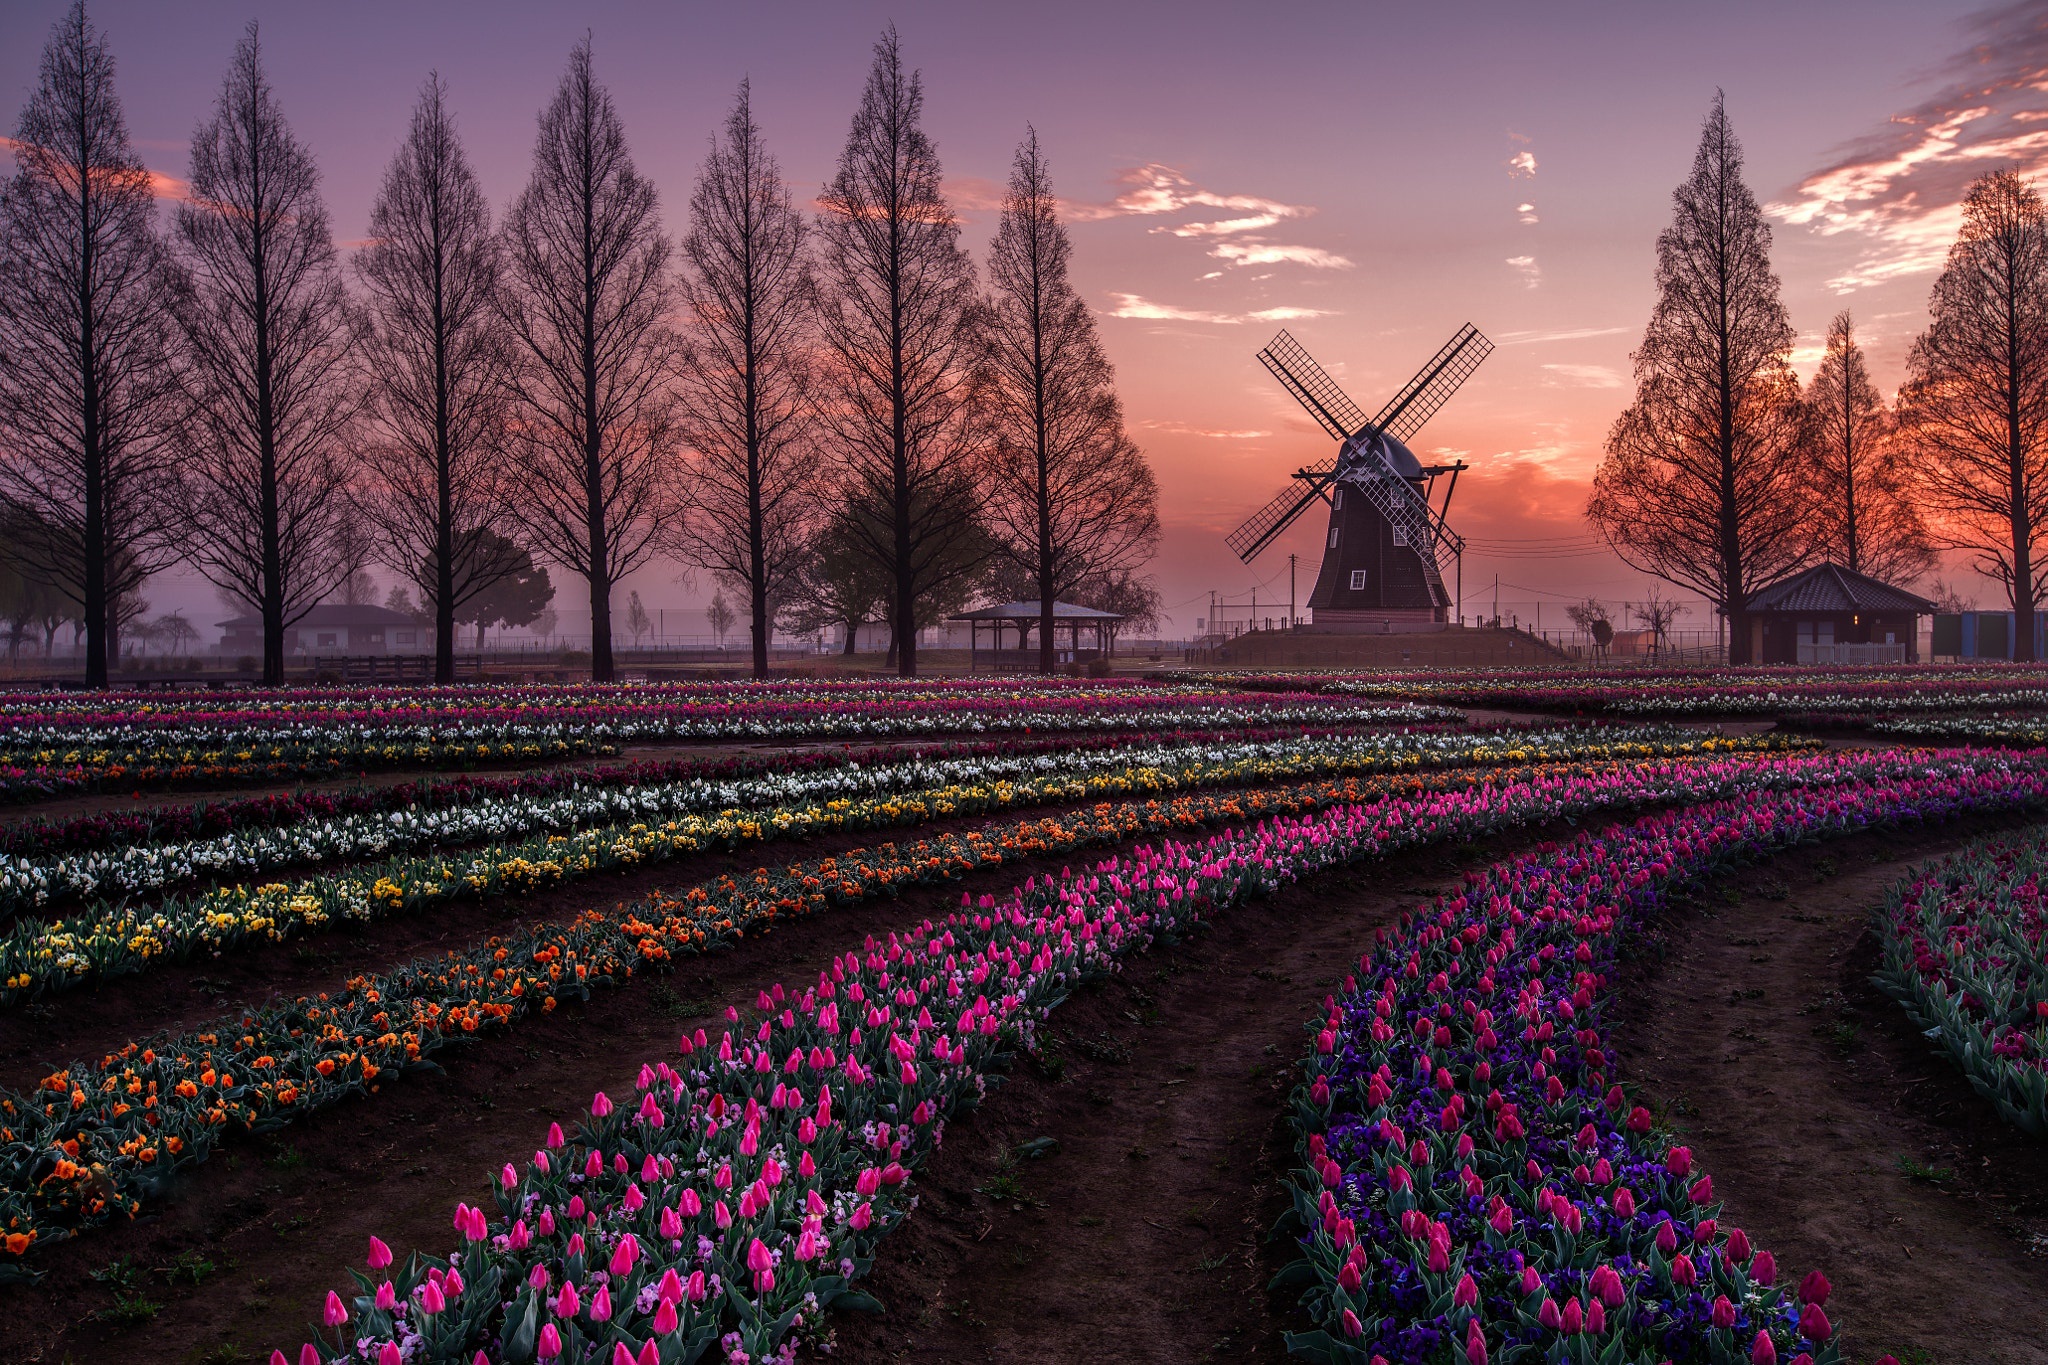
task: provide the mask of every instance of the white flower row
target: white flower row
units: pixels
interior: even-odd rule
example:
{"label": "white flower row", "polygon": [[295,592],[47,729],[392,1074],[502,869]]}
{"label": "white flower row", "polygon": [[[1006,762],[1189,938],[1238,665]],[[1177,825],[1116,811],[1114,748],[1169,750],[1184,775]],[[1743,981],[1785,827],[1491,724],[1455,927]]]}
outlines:
{"label": "white flower row", "polygon": [[1088,751],[905,761],[867,766],[855,763],[797,774],[582,788],[551,796],[483,798],[463,806],[317,819],[280,827],[232,831],[214,836],[29,857],[0,855],[0,910],[43,906],[55,901],[145,891],[212,877],[262,874],[293,865],[373,858],[434,846],[457,847],[529,835],[635,822],[656,822],[694,813],[766,811],[891,794],[1132,770],[1160,776],[1153,786],[1184,786],[1217,769],[1263,763],[1275,777],[1438,763],[1555,760],[1611,752],[1618,746],[1668,746],[1705,737],[1663,726],[1537,728],[1486,733],[1380,731],[1238,743],[1169,743],[1141,741]]}

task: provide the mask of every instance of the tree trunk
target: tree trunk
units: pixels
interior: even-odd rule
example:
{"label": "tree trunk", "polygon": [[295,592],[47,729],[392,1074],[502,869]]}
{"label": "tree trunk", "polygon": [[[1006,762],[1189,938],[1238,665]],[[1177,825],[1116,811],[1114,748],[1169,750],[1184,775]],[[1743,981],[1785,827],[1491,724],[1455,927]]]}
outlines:
{"label": "tree trunk", "polygon": [[853,656],[857,651],[857,634],[860,622],[850,618],[845,624],[845,634],[844,647],[842,653],[847,656]]}

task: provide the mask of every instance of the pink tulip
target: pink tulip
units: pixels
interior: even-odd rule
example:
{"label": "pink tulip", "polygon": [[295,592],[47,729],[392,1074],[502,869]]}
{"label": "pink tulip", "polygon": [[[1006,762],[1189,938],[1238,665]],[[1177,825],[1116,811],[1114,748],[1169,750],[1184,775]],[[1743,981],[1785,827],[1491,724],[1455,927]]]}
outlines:
{"label": "pink tulip", "polygon": [[1776,1365],[1777,1359],[1776,1349],[1768,1331],[1760,1330],[1757,1334],[1750,1353],[1752,1365]]}
{"label": "pink tulip", "polygon": [[1718,1295],[1711,1306],[1710,1319],[1712,1326],[1717,1329],[1725,1330],[1733,1327],[1736,1320],[1736,1310],[1726,1295]]}
{"label": "pink tulip", "polygon": [[1832,1290],[1831,1284],[1822,1272],[1817,1269],[1810,1272],[1802,1279],[1798,1293],[1802,1303],[1824,1306]]}
{"label": "pink tulip", "polygon": [[549,1360],[558,1358],[562,1352],[562,1344],[559,1332],[553,1323],[547,1323],[542,1326],[538,1337],[537,1352],[540,1359]]}
{"label": "pink tulip", "polygon": [[614,1111],[612,1103],[604,1092],[600,1091],[596,1093],[590,1106],[590,1113],[594,1116],[600,1118],[606,1117]]}
{"label": "pink tulip", "polygon": [[1798,1325],[1802,1335],[1815,1343],[1825,1344],[1832,1335],[1832,1327],[1820,1304],[1816,1302],[1808,1302],[1801,1312]]}
{"label": "pink tulip", "polygon": [[587,1315],[593,1322],[604,1322],[612,1316],[612,1304],[607,1285],[599,1285],[592,1296]]}
{"label": "pink tulip", "polygon": [[1468,1320],[1465,1350],[1467,1365],[1487,1365],[1488,1354],[1483,1333],[1480,1328],[1478,1320],[1476,1318]]}
{"label": "pink tulip", "polygon": [[1454,1289],[1453,1304],[1457,1307],[1471,1307],[1478,1302],[1478,1289],[1476,1283],[1468,1273],[1462,1275]]}
{"label": "pink tulip", "polygon": [[659,1303],[653,1322],[655,1333],[662,1335],[667,1335],[676,1331],[680,1320],[674,1303],[664,1298]]}
{"label": "pink tulip", "polygon": [[420,1295],[420,1305],[423,1312],[429,1314],[438,1314],[446,1309],[446,1301],[439,1285],[429,1280],[422,1288]]}
{"label": "pink tulip", "polygon": [[380,1284],[377,1290],[374,1301],[376,1308],[385,1312],[389,1312],[396,1308],[397,1300],[391,1281],[386,1280]]}
{"label": "pink tulip", "polygon": [[323,1323],[329,1327],[340,1327],[348,1321],[349,1313],[338,1294],[330,1290],[326,1299],[323,1312]]}
{"label": "pink tulip", "polygon": [[566,1320],[575,1318],[581,1309],[580,1297],[574,1284],[565,1281],[555,1301],[554,1311],[557,1316]]}
{"label": "pink tulip", "polygon": [[1363,1328],[1361,1321],[1350,1308],[1345,1308],[1342,1313],[1341,1320],[1342,1330],[1346,1336],[1354,1338],[1362,1336]]}
{"label": "pink tulip", "polygon": [[381,1347],[379,1353],[379,1365],[404,1365],[402,1352],[396,1343],[386,1341]]}
{"label": "pink tulip", "polygon": [[369,1248],[367,1262],[369,1267],[374,1270],[383,1269],[389,1266],[393,1260],[393,1255],[387,1244],[377,1237],[371,1236],[369,1240]]}
{"label": "pink tulip", "polygon": [[1774,1256],[1768,1251],[1759,1251],[1755,1256],[1750,1268],[1750,1277],[1756,1284],[1769,1286],[1775,1282],[1776,1266]]}
{"label": "pink tulip", "polygon": [[299,1354],[298,1365],[322,1365],[320,1354],[314,1343],[307,1342],[302,1344]]}

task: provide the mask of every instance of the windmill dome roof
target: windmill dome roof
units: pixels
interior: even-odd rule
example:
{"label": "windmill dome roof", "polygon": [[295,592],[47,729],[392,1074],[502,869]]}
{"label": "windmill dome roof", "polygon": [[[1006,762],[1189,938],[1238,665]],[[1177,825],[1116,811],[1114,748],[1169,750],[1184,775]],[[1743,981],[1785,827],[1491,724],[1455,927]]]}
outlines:
{"label": "windmill dome roof", "polygon": [[1404,478],[1422,478],[1422,467],[1416,456],[1398,439],[1390,434],[1383,434],[1384,449],[1391,464]]}

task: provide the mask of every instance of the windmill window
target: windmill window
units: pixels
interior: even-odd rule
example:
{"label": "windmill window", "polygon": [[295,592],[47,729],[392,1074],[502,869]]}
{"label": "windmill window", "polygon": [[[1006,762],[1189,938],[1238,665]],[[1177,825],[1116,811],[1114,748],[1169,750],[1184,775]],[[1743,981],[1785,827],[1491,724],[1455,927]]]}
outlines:
{"label": "windmill window", "polygon": [[1334,491],[1333,495],[1332,504],[1333,510],[1342,510],[1343,491],[1341,487]]}
{"label": "windmill window", "polygon": [[1397,526],[1392,529],[1393,542],[1395,546],[1404,547],[1409,544],[1409,536],[1407,528]]}
{"label": "windmill window", "polygon": [[1360,569],[1351,571],[1349,585],[1351,590],[1356,591],[1362,590],[1366,587],[1367,571]]}
{"label": "windmill window", "polygon": [[1329,548],[1335,548],[1338,543],[1340,527],[1335,526],[1330,527],[1328,544]]}

